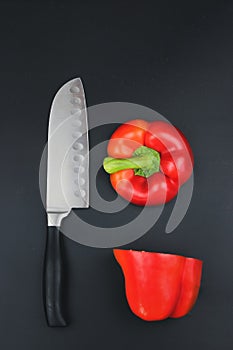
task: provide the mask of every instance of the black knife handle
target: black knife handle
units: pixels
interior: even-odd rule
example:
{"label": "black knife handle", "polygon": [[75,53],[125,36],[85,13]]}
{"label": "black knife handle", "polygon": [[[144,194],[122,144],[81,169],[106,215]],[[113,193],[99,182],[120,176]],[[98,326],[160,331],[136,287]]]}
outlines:
{"label": "black knife handle", "polygon": [[53,327],[64,327],[68,325],[64,317],[63,312],[63,303],[64,271],[63,252],[62,241],[62,237],[58,227],[54,226],[48,226],[46,248],[45,252],[44,267],[44,287],[44,304],[45,310],[48,326]]}

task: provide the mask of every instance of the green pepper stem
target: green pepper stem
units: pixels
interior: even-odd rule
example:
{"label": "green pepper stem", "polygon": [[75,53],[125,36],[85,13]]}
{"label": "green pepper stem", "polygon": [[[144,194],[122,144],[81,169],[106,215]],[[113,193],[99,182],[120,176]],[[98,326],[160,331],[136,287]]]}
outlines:
{"label": "green pepper stem", "polygon": [[141,168],[141,169],[146,167],[150,164],[150,160],[149,157],[145,156],[134,156],[136,157],[128,158],[118,158],[106,157],[103,164],[105,171],[110,174],[117,172],[121,170],[130,169],[137,169]]}
{"label": "green pepper stem", "polygon": [[159,153],[154,150],[144,146],[140,146],[134,153],[133,157],[129,158],[117,158],[107,157],[104,159],[103,166],[107,173],[112,174],[122,170],[130,169],[134,169],[136,175],[140,175],[146,177],[148,177],[154,173],[159,171],[160,159]]}

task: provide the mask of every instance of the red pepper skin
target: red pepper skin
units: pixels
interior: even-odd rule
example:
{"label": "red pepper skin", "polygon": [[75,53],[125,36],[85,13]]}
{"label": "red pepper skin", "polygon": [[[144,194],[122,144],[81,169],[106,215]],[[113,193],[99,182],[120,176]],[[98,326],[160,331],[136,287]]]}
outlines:
{"label": "red pepper skin", "polygon": [[170,201],[176,196],[180,187],[188,180],[192,173],[193,167],[193,156],[191,148],[186,138],[178,129],[166,122],[162,121],[157,121],[150,123],[140,119],[136,119],[126,123],[117,128],[111,137],[108,146],[108,156],[115,158],[130,158],[138,147],[143,145],[153,149],[160,153],[160,172],[152,175],[148,178],[136,175],[132,169],[122,170],[110,175],[110,180],[113,187],[122,197],[134,204],[142,206],[160,205]]}
{"label": "red pepper skin", "polygon": [[202,269],[202,261],[196,259],[190,258],[186,258],[182,281],[182,285],[178,302],[173,312],[169,317],[175,318],[179,318],[189,313],[193,307],[197,299],[199,291],[201,279]]}
{"label": "red pepper skin", "polygon": [[114,255],[121,267],[125,278],[125,290],[128,303],[133,313],[140,318],[146,321],[162,320],[169,317],[176,318],[182,317],[188,313],[194,305],[198,295],[200,285],[202,269],[202,261],[195,259],[176,255],[159,253],[142,252],[129,250],[114,249]]}
{"label": "red pepper skin", "polygon": [[131,157],[136,149],[144,144],[145,136],[147,130],[149,125],[149,123],[145,121],[140,119],[135,119],[137,120],[132,120],[119,126],[112,135],[108,145],[107,151],[109,156],[115,158],[127,158]]}
{"label": "red pepper skin", "polygon": [[161,159],[160,168],[163,173],[167,176],[173,179],[177,179],[179,182],[179,186],[181,186],[188,180],[192,173],[193,169],[194,160],[192,151],[190,146],[186,138],[182,132],[177,128],[170,124],[162,121],[157,121],[151,123],[145,135],[145,145],[160,152]]}
{"label": "red pepper skin", "polygon": [[154,174],[148,178],[140,176],[135,176],[134,172],[131,168],[127,170],[123,170],[116,173],[110,175],[110,180],[113,187],[123,198],[130,202],[134,203],[138,205],[148,205],[146,206],[159,205],[169,201],[174,198],[177,194],[178,188],[178,183],[177,181],[167,177],[163,174],[159,172]]}

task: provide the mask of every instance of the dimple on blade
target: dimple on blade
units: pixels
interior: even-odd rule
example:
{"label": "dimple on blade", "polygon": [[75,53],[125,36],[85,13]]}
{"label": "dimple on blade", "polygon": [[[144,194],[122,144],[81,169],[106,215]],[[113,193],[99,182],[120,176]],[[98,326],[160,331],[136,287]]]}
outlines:
{"label": "dimple on blade", "polygon": [[72,182],[69,187],[64,186],[66,197],[69,203],[70,207],[80,207],[80,202],[82,202],[82,207],[88,207],[89,203],[88,199],[89,197],[89,193],[88,189],[89,187],[87,181],[89,168],[88,170],[89,157],[86,143],[88,138],[87,131],[87,116],[85,98],[82,86],[76,82],[69,88],[72,95],[70,99],[71,107],[71,129],[71,133],[73,140],[72,144],[68,153],[67,154],[67,162],[69,163],[68,167],[64,165],[63,169],[67,169],[71,166],[73,170],[72,175]]}

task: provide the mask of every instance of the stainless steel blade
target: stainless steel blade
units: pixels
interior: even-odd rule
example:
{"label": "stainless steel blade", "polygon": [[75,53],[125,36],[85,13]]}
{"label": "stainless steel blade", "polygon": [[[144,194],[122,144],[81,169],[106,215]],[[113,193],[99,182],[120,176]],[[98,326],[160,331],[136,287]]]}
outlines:
{"label": "stainless steel blade", "polygon": [[87,208],[89,205],[89,155],[88,132],[87,113],[84,89],[80,78],[76,78],[68,82],[62,86],[55,96],[51,107],[49,124],[48,139],[48,154],[47,177],[47,197],[46,201],[48,217],[48,226],[59,226],[62,218],[68,215],[72,208]]}

